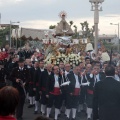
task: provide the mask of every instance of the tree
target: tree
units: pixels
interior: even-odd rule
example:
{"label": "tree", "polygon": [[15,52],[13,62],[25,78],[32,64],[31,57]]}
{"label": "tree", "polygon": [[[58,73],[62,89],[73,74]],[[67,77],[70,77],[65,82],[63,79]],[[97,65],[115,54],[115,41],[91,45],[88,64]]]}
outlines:
{"label": "tree", "polygon": [[55,25],[51,25],[50,24],[49,29],[53,29],[57,26]]}
{"label": "tree", "polygon": [[74,29],[75,33],[73,37],[73,38],[77,38],[78,37],[77,26],[75,25],[72,27],[76,28]]}
{"label": "tree", "polygon": [[72,26],[75,28],[75,33],[77,33],[77,26],[76,25]]}
{"label": "tree", "polygon": [[84,37],[89,38],[92,42],[94,38],[93,34],[95,30],[93,25],[92,28],[89,28],[89,23],[86,21],[82,22],[84,23],[80,23],[82,28],[83,33],[82,37]]}
{"label": "tree", "polygon": [[1,29],[0,32],[0,46],[3,47],[5,45],[6,41],[6,35],[10,35],[10,30],[9,26],[4,29]]}
{"label": "tree", "polygon": [[[10,26],[5,27],[4,29],[0,29],[0,46],[3,47],[4,47],[6,43],[7,45],[9,41],[6,41],[6,36],[7,34],[10,38]],[[11,31],[12,33],[12,29],[18,28],[20,26],[15,25],[11,25]]]}
{"label": "tree", "polygon": [[74,22],[72,21],[68,22],[70,23],[70,28],[72,26]]}

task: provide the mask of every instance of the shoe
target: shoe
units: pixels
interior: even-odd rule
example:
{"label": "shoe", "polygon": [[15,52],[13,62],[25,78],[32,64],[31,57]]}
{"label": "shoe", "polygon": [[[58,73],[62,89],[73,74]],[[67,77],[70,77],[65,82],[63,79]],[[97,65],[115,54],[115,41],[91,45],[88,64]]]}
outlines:
{"label": "shoe", "polygon": [[66,117],[66,120],[70,120],[70,118]]}
{"label": "shoe", "polygon": [[54,118],[50,113],[49,118]]}
{"label": "shoe", "polygon": [[58,114],[58,117],[61,117],[61,114]]}
{"label": "shoe", "polygon": [[81,112],[77,112],[77,116],[80,116],[81,114]]}
{"label": "shoe", "polygon": [[86,119],[89,120],[91,120],[91,118]]}
{"label": "shoe", "polygon": [[41,113],[42,116],[45,116],[45,113]]}
{"label": "shoe", "polygon": [[29,105],[28,108],[32,108],[33,106],[34,105]]}
{"label": "shoe", "polygon": [[17,118],[17,120],[24,120],[22,119],[24,118],[21,117]]}
{"label": "shoe", "polygon": [[35,104],[33,104],[32,107],[35,107]]}
{"label": "shoe", "polygon": [[38,111],[34,111],[34,114],[38,114]]}
{"label": "shoe", "polygon": [[72,118],[72,120],[75,120],[75,118]]}

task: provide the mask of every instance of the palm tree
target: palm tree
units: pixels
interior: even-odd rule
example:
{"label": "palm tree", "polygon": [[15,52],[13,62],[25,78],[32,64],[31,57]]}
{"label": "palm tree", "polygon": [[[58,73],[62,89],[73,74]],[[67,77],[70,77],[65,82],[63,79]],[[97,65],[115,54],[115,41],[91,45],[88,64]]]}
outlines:
{"label": "palm tree", "polygon": [[55,25],[51,25],[50,24],[49,29],[53,29],[57,26]]}
{"label": "palm tree", "polygon": [[75,28],[75,33],[77,33],[77,26],[76,25],[72,26]]}
{"label": "palm tree", "polygon": [[72,26],[74,22],[72,21],[68,22],[70,23],[70,28]]}

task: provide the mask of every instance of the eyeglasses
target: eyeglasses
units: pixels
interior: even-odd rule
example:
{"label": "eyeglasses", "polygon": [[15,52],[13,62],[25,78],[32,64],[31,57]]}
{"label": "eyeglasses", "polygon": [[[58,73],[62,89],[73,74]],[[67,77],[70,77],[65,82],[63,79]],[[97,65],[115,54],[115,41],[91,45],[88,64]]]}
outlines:
{"label": "eyeglasses", "polygon": [[60,68],[54,68],[54,70],[58,70]]}
{"label": "eyeglasses", "polygon": [[71,67],[69,66],[64,66],[67,67]]}

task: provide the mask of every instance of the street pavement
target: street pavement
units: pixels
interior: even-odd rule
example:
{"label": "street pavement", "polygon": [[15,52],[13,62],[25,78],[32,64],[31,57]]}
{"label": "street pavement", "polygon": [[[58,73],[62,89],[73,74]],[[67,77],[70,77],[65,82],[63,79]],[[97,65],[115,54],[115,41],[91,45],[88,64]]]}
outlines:
{"label": "street pavement", "polygon": [[[24,109],[23,113],[24,112],[23,116],[23,120],[35,120],[36,117],[40,116],[40,113],[36,114],[34,114],[34,107],[32,108],[26,108],[28,107],[28,103],[25,103]],[[77,114],[76,120],[87,120],[86,115],[84,112],[79,113],[81,114]],[[59,117],[59,120],[65,120],[66,116],[65,118],[63,114]],[[51,120],[55,119],[54,118],[54,110],[52,110],[51,115],[52,116]]]}

